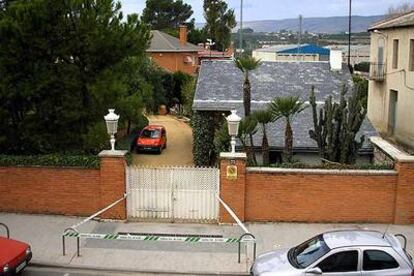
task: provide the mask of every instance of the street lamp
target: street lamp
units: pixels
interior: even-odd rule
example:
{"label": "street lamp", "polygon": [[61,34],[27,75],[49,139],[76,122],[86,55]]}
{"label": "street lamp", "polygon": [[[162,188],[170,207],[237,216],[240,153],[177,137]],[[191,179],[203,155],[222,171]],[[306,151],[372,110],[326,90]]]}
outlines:
{"label": "street lamp", "polygon": [[107,132],[110,136],[111,150],[114,151],[115,149],[115,135],[117,132],[118,125],[118,121],[120,116],[114,113],[115,109],[108,109],[109,112],[104,118],[106,122],[107,130]]}
{"label": "street lamp", "polygon": [[236,110],[232,110],[231,113],[226,119],[228,123],[228,130],[229,134],[231,137],[231,146],[232,150],[231,153],[235,154],[236,138],[236,137],[238,134],[239,125],[241,120],[241,116],[240,118],[236,113],[238,112]]}

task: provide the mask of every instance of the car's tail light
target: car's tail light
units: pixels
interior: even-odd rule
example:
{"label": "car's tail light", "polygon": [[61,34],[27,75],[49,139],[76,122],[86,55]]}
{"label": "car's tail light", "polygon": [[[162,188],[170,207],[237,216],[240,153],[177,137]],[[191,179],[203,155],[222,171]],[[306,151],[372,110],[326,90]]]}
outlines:
{"label": "car's tail light", "polygon": [[6,273],[9,271],[9,267],[7,263],[3,268],[3,272]]}
{"label": "car's tail light", "polygon": [[414,276],[414,268],[411,274],[411,276]]}
{"label": "car's tail light", "polygon": [[31,249],[29,246],[26,250],[26,255],[29,255],[31,253]]}

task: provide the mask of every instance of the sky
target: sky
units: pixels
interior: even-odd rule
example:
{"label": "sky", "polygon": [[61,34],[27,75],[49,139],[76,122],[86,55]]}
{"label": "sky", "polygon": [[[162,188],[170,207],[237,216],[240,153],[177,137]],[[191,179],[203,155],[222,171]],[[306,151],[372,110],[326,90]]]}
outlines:
{"label": "sky", "polygon": [[[244,21],[272,19],[277,19],[296,18],[300,13],[305,17],[317,17],[340,16],[348,15],[348,0],[244,0],[243,11]],[[395,0],[352,0],[353,10],[353,15],[381,15],[385,13],[391,5],[394,5],[405,1]],[[122,4],[124,13],[128,14],[133,13],[137,13],[141,14],[146,2],[145,0],[119,0]],[[192,6],[194,12],[194,16],[199,23],[204,22],[203,13],[203,0],[183,0]],[[238,20],[240,11],[240,0],[227,0],[228,5],[235,10]]]}

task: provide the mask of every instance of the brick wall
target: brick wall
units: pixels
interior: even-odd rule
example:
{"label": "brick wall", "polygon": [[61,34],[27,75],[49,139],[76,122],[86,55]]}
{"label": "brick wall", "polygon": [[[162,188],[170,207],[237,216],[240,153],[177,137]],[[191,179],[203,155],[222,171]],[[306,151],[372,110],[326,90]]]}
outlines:
{"label": "brick wall", "polygon": [[[242,221],[315,222],[341,222],[345,223],[360,222],[407,224],[414,223],[414,161],[405,162],[398,160],[395,170],[376,171],[336,170],[309,170],[287,169],[257,168],[246,168],[246,160],[236,157],[227,156],[221,160],[221,171],[220,196],[233,210]],[[237,180],[226,180],[226,167],[233,163],[237,164],[239,174]],[[233,218],[222,208],[220,214],[220,222],[234,223]]]}
{"label": "brick wall", "polygon": [[[125,192],[125,162],[123,156],[112,157],[106,155],[102,155],[100,169],[64,168],[29,167],[0,167],[0,211],[11,212],[67,215],[87,216],[91,215],[115,201],[121,198]],[[101,216],[105,218],[122,219],[126,218],[125,200],[119,204]]]}
{"label": "brick wall", "polygon": [[260,173],[256,172],[248,173],[246,177],[246,207],[245,216],[247,221],[285,221],[308,222],[367,222],[388,223],[393,222],[394,202],[395,198],[394,193],[397,181],[397,175],[378,175],[332,174],[328,172],[318,174],[302,172],[292,173],[285,169],[285,172],[269,173]]}

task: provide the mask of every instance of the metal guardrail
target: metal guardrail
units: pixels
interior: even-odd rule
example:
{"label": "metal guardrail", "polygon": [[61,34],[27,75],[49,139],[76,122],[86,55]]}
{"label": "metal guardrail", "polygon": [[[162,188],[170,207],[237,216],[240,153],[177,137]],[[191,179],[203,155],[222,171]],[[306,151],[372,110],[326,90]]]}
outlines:
{"label": "metal guardrail", "polygon": [[10,233],[9,229],[7,225],[3,223],[0,223],[0,226],[3,226],[6,230],[8,240],[10,237]]}

